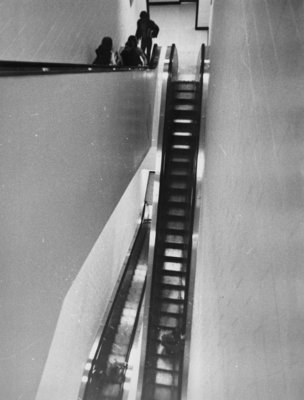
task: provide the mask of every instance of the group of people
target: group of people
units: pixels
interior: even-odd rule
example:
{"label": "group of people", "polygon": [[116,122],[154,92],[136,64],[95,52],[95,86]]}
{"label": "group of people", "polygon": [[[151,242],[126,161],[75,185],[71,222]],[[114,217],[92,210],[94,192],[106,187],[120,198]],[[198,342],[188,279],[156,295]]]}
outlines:
{"label": "group of people", "polygon": [[[150,19],[146,11],[142,11],[140,14],[140,18],[137,22],[137,27],[135,35],[130,35],[123,49],[119,52],[114,52],[112,38],[107,36],[103,38],[99,47],[95,50],[96,54],[96,57],[93,63],[94,65],[107,66],[144,66],[149,64],[151,55],[152,39],[158,36],[159,28],[155,22]],[[138,46],[139,39],[141,42],[141,47]]]}

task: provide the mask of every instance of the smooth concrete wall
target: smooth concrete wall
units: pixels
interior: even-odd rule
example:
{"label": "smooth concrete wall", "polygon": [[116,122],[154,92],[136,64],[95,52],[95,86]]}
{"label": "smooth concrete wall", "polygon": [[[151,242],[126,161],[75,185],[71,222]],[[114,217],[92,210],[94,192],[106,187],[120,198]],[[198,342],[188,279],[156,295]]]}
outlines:
{"label": "smooth concrete wall", "polygon": [[210,57],[211,73],[207,113],[206,164],[200,239],[201,243],[197,274],[191,357],[189,400],[300,400],[304,398],[304,352],[303,341],[304,277],[303,270],[304,216],[303,165],[304,143],[303,139],[304,125],[304,81],[303,76],[304,10],[302,1],[268,0],[214,0]]}
{"label": "smooth concrete wall", "polygon": [[135,33],[136,24],[140,11],[146,9],[146,0],[137,0],[133,2],[129,0],[31,0],[24,1],[15,0],[2,0],[0,6],[0,60],[42,61],[59,62],[90,63],[95,59],[95,51],[103,36],[112,36],[114,44],[114,48],[118,48],[125,43],[128,36]]}
{"label": "smooth concrete wall", "polygon": [[[0,78],[0,154],[0,216],[1,220],[0,241],[1,262],[0,321],[1,340],[0,345],[1,369],[0,379],[1,397],[10,400],[34,400],[63,302],[83,264],[150,147],[156,79],[156,72],[146,72],[127,72]],[[110,247],[115,235],[113,230],[113,235],[104,246],[111,248],[108,258],[100,267],[96,282],[102,277],[107,281],[109,275],[109,286],[101,287],[101,295],[104,300],[112,289],[113,276],[111,271],[113,258],[117,261],[125,257],[126,241],[121,245],[121,254],[116,246]],[[85,347],[89,348],[97,326],[86,325],[86,315],[79,323],[78,330]],[[121,224],[114,229],[124,231],[124,224],[134,226],[134,220],[130,221],[139,210],[138,186],[135,192],[136,201],[132,212],[125,211],[126,220],[121,216]],[[81,307],[84,297],[93,294],[78,291],[79,303],[74,308]],[[77,374],[86,361],[78,359]],[[94,285],[94,274],[90,278]],[[87,292],[89,287],[81,288]]]}

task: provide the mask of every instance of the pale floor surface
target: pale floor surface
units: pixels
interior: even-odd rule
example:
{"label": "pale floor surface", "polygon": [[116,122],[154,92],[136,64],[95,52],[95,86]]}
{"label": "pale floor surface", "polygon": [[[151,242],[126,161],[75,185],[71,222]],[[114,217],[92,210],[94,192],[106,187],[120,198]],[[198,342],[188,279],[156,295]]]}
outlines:
{"label": "pale floor surface", "polygon": [[195,74],[200,48],[202,44],[207,44],[208,36],[207,31],[199,30],[195,30],[196,7],[196,3],[182,3],[178,5],[156,5],[150,6],[150,18],[156,22],[160,28],[159,36],[153,42],[163,47],[169,46],[174,43],[177,47],[179,64],[179,74]]}

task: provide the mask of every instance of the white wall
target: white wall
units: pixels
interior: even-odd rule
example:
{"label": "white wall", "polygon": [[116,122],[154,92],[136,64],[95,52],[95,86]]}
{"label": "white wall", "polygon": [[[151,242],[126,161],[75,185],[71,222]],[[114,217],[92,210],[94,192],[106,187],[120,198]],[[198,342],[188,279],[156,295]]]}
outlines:
{"label": "white wall", "polygon": [[[0,78],[0,184],[1,256],[0,327],[1,334],[0,351],[2,366],[0,377],[1,397],[10,400],[30,400],[34,398],[49,350],[62,304],[74,280],[118,202],[138,168],[150,146],[156,81],[156,72],[124,72],[97,74],[81,74],[4,78]],[[95,333],[91,332],[82,338],[88,348]],[[87,324],[85,318],[82,322],[83,329],[98,329]],[[105,299],[112,288],[110,286],[101,298]],[[79,293],[80,305],[83,297],[90,293]],[[135,210],[125,215],[133,219]],[[103,268],[111,269],[111,260]],[[77,364],[78,373],[84,364]],[[116,261],[126,254],[117,255]],[[100,273],[106,275],[101,265]],[[126,220],[125,224],[135,224]]]}
{"label": "white wall", "polygon": [[304,371],[303,320],[304,298],[303,250],[304,236],[304,199],[303,184],[304,80],[303,76],[304,10],[302,1],[268,0],[245,1],[239,0],[216,0],[214,4],[211,47],[210,51],[211,75],[207,114],[206,172],[204,189],[200,257],[198,265],[191,360],[190,400],[225,400],[300,400],[304,398],[303,375]]}
{"label": "white wall", "polygon": [[131,6],[129,0],[31,0],[24,1],[16,0],[2,0],[0,6],[0,60],[44,61],[86,63],[92,62],[95,57],[95,50],[103,36],[111,36],[114,42],[114,46],[118,48],[125,43],[128,36],[135,33],[137,20],[140,11],[146,9],[146,0],[136,0]]}

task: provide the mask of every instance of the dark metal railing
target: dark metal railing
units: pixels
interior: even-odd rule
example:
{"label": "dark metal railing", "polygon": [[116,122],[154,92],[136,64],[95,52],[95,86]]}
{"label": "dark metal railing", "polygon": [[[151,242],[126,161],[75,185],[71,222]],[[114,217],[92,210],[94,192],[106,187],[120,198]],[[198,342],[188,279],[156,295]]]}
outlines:
{"label": "dark metal railing", "polygon": [[49,62],[41,62],[19,61],[0,60],[0,76],[36,75],[62,74],[83,73],[117,72],[126,71],[144,71],[150,69],[154,69],[158,66],[158,62],[160,53],[160,47],[155,44],[154,43],[151,60],[148,66],[133,67],[117,66],[101,66],[90,64],[65,63]]}

